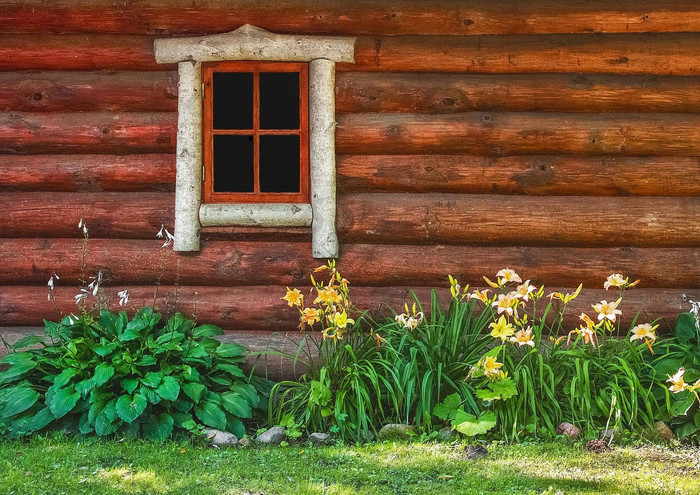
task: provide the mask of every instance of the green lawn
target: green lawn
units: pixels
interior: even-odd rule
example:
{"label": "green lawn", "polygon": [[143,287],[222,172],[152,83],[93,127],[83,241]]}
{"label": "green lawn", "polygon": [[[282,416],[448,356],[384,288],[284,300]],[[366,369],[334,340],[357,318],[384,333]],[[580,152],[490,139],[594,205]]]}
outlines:
{"label": "green lawn", "polygon": [[623,448],[597,455],[564,443],[511,446],[491,446],[488,457],[475,461],[466,458],[462,445],[444,444],[379,444],[361,447],[343,446],[316,448],[301,446],[270,448],[217,450],[189,444],[166,443],[160,446],[143,442],[77,441],[54,438],[35,438],[28,442],[0,442],[0,494],[33,494],[229,494],[322,493],[343,494],[366,493],[423,493],[432,495],[466,493],[591,493],[649,494],[654,493],[700,493],[700,449]]}

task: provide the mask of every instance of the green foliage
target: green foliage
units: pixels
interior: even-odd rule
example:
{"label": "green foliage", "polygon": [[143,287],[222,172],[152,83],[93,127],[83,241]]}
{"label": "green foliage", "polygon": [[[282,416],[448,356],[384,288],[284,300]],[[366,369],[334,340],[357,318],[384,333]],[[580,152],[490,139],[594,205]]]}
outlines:
{"label": "green foliage", "polygon": [[162,324],[160,315],[147,307],[139,310],[130,321],[125,312],[116,314],[102,309],[97,320],[87,312],[79,317],[70,316],[57,323],[45,321],[46,338],[30,337],[20,340],[0,362],[9,366],[0,375],[0,420],[11,438],[21,437],[51,426],[76,428],[83,434],[110,435],[118,432],[132,438],[141,436],[156,441],[163,441],[175,432],[197,431],[204,425],[243,436],[245,432],[241,419],[251,418],[253,409],[266,407],[255,384],[264,385],[262,380],[248,381],[239,365],[244,361],[247,350],[238,344],[222,344],[213,337],[224,333],[214,325],[197,325],[178,313]]}

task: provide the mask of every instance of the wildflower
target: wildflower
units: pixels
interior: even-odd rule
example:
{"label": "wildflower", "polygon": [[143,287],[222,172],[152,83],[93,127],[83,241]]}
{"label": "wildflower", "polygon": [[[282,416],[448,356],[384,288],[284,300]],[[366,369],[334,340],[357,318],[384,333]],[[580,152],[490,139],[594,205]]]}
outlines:
{"label": "wildflower", "polygon": [[522,283],[522,280],[514,270],[507,268],[500,270],[496,275],[497,279],[497,283],[490,281],[487,277],[483,277],[486,282],[493,288],[500,288],[504,287],[508,283],[513,282],[518,283]]}
{"label": "wildflower", "polygon": [[377,347],[381,347],[381,344],[387,342],[387,340],[379,335],[378,333],[374,333],[374,337],[376,341],[377,345]]}
{"label": "wildflower", "polygon": [[514,327],[509,322],[508,323],[503,315],[497,321],[490,324],[488,328],[492,328],[491,335],[495,338],[499,338],[503,341],[512,336],[515,332]]}
{"label": "wildflower", "polygon": [[310,327],[312,327],[314,323],[318,322],[320,319],[320,314],[318,310],[314,308],[305,308],[301,314],[301,323],[300,327],[303,327],[304,323]]}
{"label": "wildflower", "polygon": [[499,294],[497,300],[492,303],[493,307],[497,308],[497,314],[500,314],[504,312],[510,316],[518,316],[517,312],[517,308],[520,303],[514,292],[506,294]]}
{"label": "wildflower", "polygon": [[92,293],[93,297],[95,297],[99,291],[100,285],[101,287],[102,277],[102,272],[100,271],[99,270],[96,276],[92,276],[89,278],[93,281],[87,286],[89,288]]}
{"label": "wildflower", "polygon": [[165,241],[162,247],[166,247],[170,245],[173,241],[174,240],[174,236],[165,228],[164,224],[162,224],[160,229],[156,235],[156,237],[161,239],[165,239]]}
{"label": "wildflower", "polygon": [[648,323],[637,325],[631,330],[632,335],[630,338],[630,342],[637,340],[643,340],[646,344],[653,355],[652,345],[656,339],[655,330],[659,325],[652,326],[652,325]]}
{"label": "wildflower", "polygon": [[323,265],[314,269],[314,273],[317,273],[322,271],[330,269],[328,265]]}
{"label": "wildflower", "polygon": [[88,234],[88,230],[86,224],[83,220],[82,218],[81,218],[78,225],[78,229],[81,230],[82,230],[83,234],[86,235]]}
{"label": "wildflower", "polygon": [[475,289],[471,295],[467,296],[471,299],[477,299],[481,301],[481,302],[485,304],[489,304],[490,300],[487,293],[491,292],[490,289],[486,289],[482,291],[477,290]]}
{"label": "wildflower", "polygon": [[595,338],[595,328],[588,326],[581,325],[578,329],[575,329],[569,332],[567,339],[567,345],[570,345],[572,335],[576,334],[580,336],[584,339],[584,344],[591,344],[594,348],[596,347]]}
{"label": "wildflower", "polygon": [[462,300],[466,297],[468,297],[467,293],[469,286],[468,284],[463,290],[457,279],[448,274],[448,276],[451,286],[450,291],[454,299]]}
{"label": "wildflower", "polygon": [[617,309],[617,307],[623,298],[619,298],[617,301],[608,303],[605,299],[599,303],[592,305],[593,309],[598,313],[598,320],[603,321],[605,318],[612,322],[616,322],[617,316],[622,314],[621,310]]}
{"label": "wildflower", "polygon": [[621,289],[625,289],[633,287],[637,285],[640,281],[639,279],[632,283],[629,283],[629,278],[625,277],[621,274],[616,273],[609,276],[604,284],[604,288],[607,290],[611,287],[616,287]]}
{"label": "wildflower", "polygon": [[569,302],[573,300],[579,295],[582,288],[582,284],[580,284],[574,293],[566,293],[556,292],[549,294],[550,300],[554,298],[561,300],[564,304],[568,304]]}
{"label": "wildflower", "polygon": [[82,301],[86,300],[88,296],[91,292],[84,288],[81,288],[79,293],[78,294],[74,296],[76,304],[80,304]]}
{"label": "wildflower", "polygon": [[395,320],[401,327],[413,330],[419,326],[423,322],[424,318],[423,312],[417,311],[417,307],[415,302],[412,307],[412,311],[409,310],[407,303],[405,303],[405,313],[400,314],[395,316]]}
{"label": "wildflower", "polygon": [[285,296],[280,299],[287,301],[289,307],[296,306],[301,306],[303,303],[303,296],[297,288],[292,290],[287,287],[287,291]]}
{"label": "wildflower", "polygon": [[685,390],[690,388],[689,385],[684,382],[683,373],[684,375],[685,370],[682,366],[676,374],[672,376],[668,375],[669,379],[665,381],[671,383],[669,388],[671,392],[678,393]]}
{"label": "wildflower", "polygon": [[534,348],[535,344],[532,338],[532,327],[527,327],[529,328],[518,331],[513,337],[509,338],[511,342],[518,343],[519,347],[521,347],[524,345],[528,345]]}
{"label": "wildflower", "polygon": [[522,284],[518,286],[514,292],[514,297],[518,297],[525,301],[529,301],[530,294],[538,289],[536,287],[529,284],[530,280],[527,280]]}
{"label": "wildflower", "polygon": [[130,296],[128,289],[124,289],[124,290],[118,292],[117,295],[120,297],[119,306],[124,306],[128,303]]}
{"label": "wildflower", "polygon": [[503,377],[503,373],[500,369],[503,365],[502,363],[498,363],[495,356],[487,356],[481,360],[480,364],[483,369],[485,376],[490,379],[495,379]]}
{"label": "wildflower", "polygon": [[318,297],[314,300],[314,304],[317,304],[321,302],[327,305],[331,305],[335,303],[339,303],[342,302],[342,297],[335,289],[331,288],[317,288]]}
{"label": "wildflower", "polygon": [[48,297],[47,295],[48,301],[51,301],[52,295],[52,293],[54,289],[55,281],[60,279],[58,275],[55,272],[49,279],[47,283],[47,286],[49,290]]}
{"label": "wildflower", "polygon": [[336,328],[344,329],[349,324],[354,324],[355,320],[348,318],[347,312],[343,311],[342,312],[338,312],[334,314],[333,321]]}

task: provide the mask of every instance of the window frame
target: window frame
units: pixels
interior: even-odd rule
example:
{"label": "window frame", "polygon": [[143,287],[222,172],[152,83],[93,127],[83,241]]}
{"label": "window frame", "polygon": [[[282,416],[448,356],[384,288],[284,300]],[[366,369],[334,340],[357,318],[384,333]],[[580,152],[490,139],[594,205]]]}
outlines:
{"label": "window frame", "polygon": [[[308,74],[308,63],[300,62],[240,61],[221,61],[202,64],[203,98],[203,182],[203,204],[247,203],[253,204],[276,203],[310,203],[309,143],[308,106],[309,93]],[[215,135],[252,135],[254,139],[254,192],[218,192],[214,190],[214,162],[213,141]],[[263,135],[298,135],[300,140],[299,173],[300,193],[260,192],[260,169],[259,165],[260,151],[259,138]],[[217,72],[224,73],[253,73],[253,129],[236,129],[218,130],[213,128],[213,115],[215,98],[212,75]],[[299,129],[260,129],[260,73],[284,73],[299,73]]]}

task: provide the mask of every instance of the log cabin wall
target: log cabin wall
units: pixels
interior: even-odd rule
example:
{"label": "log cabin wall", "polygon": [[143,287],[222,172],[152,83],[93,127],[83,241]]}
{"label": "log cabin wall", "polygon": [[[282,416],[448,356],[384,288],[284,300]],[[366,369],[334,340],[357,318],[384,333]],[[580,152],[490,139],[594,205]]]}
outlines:
{"label": "log cabin wall", "polygon": [[548,288],[586,286],[573,311],[590,310],[591,302],[616,296],[601,289],[606,276],[615,271],[643,280],[625,302],[627,321],[637,309],[672,322],[684,293],[700,295],[700,4],[695,1],[596,1],[356,1],[148,0],[127,2],[0,0],[0,326],[35,326],[58,315],[47,299],[46,282],[54,271],[61,276],[55,295],[62,312],[76,311],[73,297],[81,276],[82,238],[77,226],[82,217],[90,230],[86,272],[103,271],[108,295],[129,287],[133,306],[152,302],[155,283],[160,283],[158,307],[168,312],[178,308],[242,337],[295,330],[296,314],[280,300],[286,286],[308,286],[308,273],[320,262],[312,259],[309,230],[208,229],[203,233],[200,253],[182,254],[162,249],[155,232],[173,224],[177,86],[176,67],[155,64],[154,38],[227,32],[247,23],[278,33],[357,35],[356,64],[340,64],[336,73],[339,266],[352,284],[355,303],[362,308],[385,302],[400,305],[411,287],[424,297],[432,286],[446,287],[448,272],[473,285],[506,265]]}

